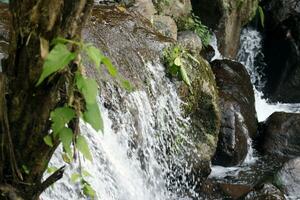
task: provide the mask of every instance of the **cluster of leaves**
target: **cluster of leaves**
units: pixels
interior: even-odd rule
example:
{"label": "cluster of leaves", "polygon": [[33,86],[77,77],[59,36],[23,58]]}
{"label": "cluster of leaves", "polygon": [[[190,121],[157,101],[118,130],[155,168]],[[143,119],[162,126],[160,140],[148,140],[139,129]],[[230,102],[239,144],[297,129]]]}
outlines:
{"label": "cluster of leaves", "polygon": [[90,184],[86,179],[87,177],[91,177],[91,174],[85,170],[83,170],[79,172],[81,173],[73,173],[71,176],[71,182],[73,182],[74,183],[79,181],[79,182],[81,185],[81,189],[84,195],[88,196],[94,199],[96,197],[96,193],[94,189],[92,188]]}
{"label": "cluster of leaves", "polygon": [[195,62],[199,64],[200,64],[198,60],[193,56],[185,49],[180,45],[179,44],[175,44],[175,45],[165,48],[163,53],[164,61],[165,66],[167,67],[167,71],[172,77],[176,77],[180,80],[184,81],[185,85],[191,86],[191,84],[190,80],[186,71],[186,67],[191,67],[189,63],[191,62]]}
{"label": "cluster of leaves", "polygon": [[[51,112],[50,116],[52,123],[51,127],[52,131],[48,135],[44,137],[44,142],[53,148],[55,141],[59,141],[62,143],[64,152],[63,157],[64,161],[68,163],[72,162],[76,152],[78,150],[84,157],[92,162],[92,156],[90,152],[86,138],[79,132],[79,128],[74,128],[78,131],[73,132],[72,123],[80,118],[97,131],[103,131],[104,127],[102,117],[97,102],[98,84],[94,79],[87,77],[84,73],[84,67],[82,57],[88,58],[89,61],[94,64],[94,65],[100,74],[103,66],[109,75],[117,80],[126,90],[131,90],[131,86],[129,82],[120,76],[115,66],[111,63],[110,59],[103,55],[101,51],[91,44],[86,44],[82,42],[77,42],[61,38],[57,38],[51,43],[52,47],[50,52],[44,55],[45,59],[42,73],[36,85],[37,87],[48,80],[51,81],[50,77],[62,72],[67,71],[72,74],[73,79],[69,80],[68,103],[61,107],[58,107]],[[81,178],[80,182],[82,185],[83,192],[90,197],[94,197],[95,193],[88,182],[85,179]],[[74,95],[79,93],[83,100],[83,107],[74,100]],[[71,70],[72,63],[76,63],[76,70]],[[76,50],[72,52],[68,49],[71,47]],[[48,50],[42,50],[42,54]]]}
{"label": "cluster of leaves", "polygon": [[208,28],[207,26],[203,25],[198,17],[192,14],[191,16],[185,18],[179,19],[181,20],[177,22],[179,30],[181,31],[190,30],[194,31],[201,39],[202,42],[204,46],[205,46],[209,45],[211,38],[211,33]]}

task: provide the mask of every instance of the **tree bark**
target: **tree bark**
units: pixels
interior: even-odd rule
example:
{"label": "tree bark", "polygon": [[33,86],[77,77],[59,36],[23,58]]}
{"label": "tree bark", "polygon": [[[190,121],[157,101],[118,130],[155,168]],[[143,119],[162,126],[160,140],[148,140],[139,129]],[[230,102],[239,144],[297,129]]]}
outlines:
{"label": "tree bark", "polygon": [[[46,185],[42,181],[43,174],[47,167],[49,161],[58,145],[58,141],[55,142],[54,147],[49,147],[43,142],[43,138],[49,133],[51,125],[49,119],[51,111],[56,107],[65,104],[68,98],[67,89],[68,85],[68,81],[74,78],[70,70],[66,70],[52,77],[36,88],[35,85],[42,71],[43,61],[41,49],[41,45],[48,44],[55,38],[59,36],[66,38],[79,40],[81,36],[81,30],[91,11],[94,0],[11,0],[9,5],[12,17],[12,26],[9,57],[4,66],[3,73],[0,73],[0,189],[0,193],[7,194],[2,198],[0,194],[0,200],[5,199],[13,199],[9,196],[17,195],[24,200],[36,200]],[[29,170],[29,174],[24,171],[25,166]]]}

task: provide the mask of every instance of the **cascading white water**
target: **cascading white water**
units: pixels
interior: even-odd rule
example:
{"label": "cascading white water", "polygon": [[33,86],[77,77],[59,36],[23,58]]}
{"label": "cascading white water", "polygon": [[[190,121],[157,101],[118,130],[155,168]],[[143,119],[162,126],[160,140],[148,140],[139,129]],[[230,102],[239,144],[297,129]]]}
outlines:
{"label": "cascading white water", "polygon": [[[89,139],[89,143],[94,160],[93,163],[81,159],[81,163],[83,168],[89,171],[92,176],[87,178],[93,187],[97,192],[98,199],[109,200],[186,200],[191,198],[186,195],[180,193],[188,187],[186,182],[176,183],[171,181],[172,177],[180,174],[184,177],[185,170],[188,170],[187,164],[176,152],[187,150],[176,143],[176,138],[186,138],[182,134],[184,127],[188,124],[188,120],[182,117],[180,107],[181,102],[176,92],[175,85],[165,78],[164,67],[159,64],[152,64],[148,63],[145,72],[151,77],[149,91],[136,91],[129,94],[113,87],[108,88],[114,93],[121,93],[122,98],[113,98],[111,101],[115,109],[111,110],[104,108],[101,100],[99,100],[104,122],[104,133],[97,133],[90,127],[83,124],[81,126],[82,131]],[[42,200],[57,200],[84,199],[80,192],[79,185],[70,183],[70,178],[77,166],[68,166],[63,179],[56,183],[53,188],[48,189],[42,196]],[[60,150],[58,150],[51,161],[49,165],[59,167],[64,164],[60,158]],[[171,170],[172,165],[176,165],[177,171]],[[188,194],[196,196],[191,188]]]}
{"label": "cascading white water", "polygon": [[263,79],[264,74],[260,71],[263,67],[256,65],[255,61],[259,56],[263,57],[262,50],[262,38],[261,34],[257,31],[250,27],[246,27],[248,28],[243,29],[241,36],[241,41],[240,50],[238,54],[238,61],[245,65],[247,70],[250,75],[252,84],[254,85],[255,99],[255,104],[257,115],[259,121],[264,121],[268,117],[274,112],[278,111],[289,112],[300,112],[300,104],[290,104],[276,103],[272,104],[268,102],[268,100],[263,98],[262,88],[264,87],[265,83]]}
{"label": "cascading white water", "polygon": [[[263,121],[269,117],[273,112],[279,111],[288,112],[292,112],[296,113],[300,112],[300,104],[293,104],[273,103],[275,104],[268,103],[268,100],[263,98],[262,88],[263,88],[265,83],[263,79],[264,74],[260,71],[264,66],[258,66],[255,61],[259,57],[263,58],[262,49],[262,37],[260,33],[251,27],[248,27],[243,30],[241,34],[240,45],[240,49],[238,53],[237,60],[243,64],[246,68],[250,76],[253,85],[255,96],[255,104],[258,120],[259,121]],[[210,177],[221,179],[229,175],[234,177],[238,176],[241,171],[247,171],[249,164],[255,164],[255,161],[259,158],[255,157],[254,150],[251,146],[252,142],[250,137],[248,137],[248,153],[243,163],[239,166],[232,167],[212,166],[212,172]]]}

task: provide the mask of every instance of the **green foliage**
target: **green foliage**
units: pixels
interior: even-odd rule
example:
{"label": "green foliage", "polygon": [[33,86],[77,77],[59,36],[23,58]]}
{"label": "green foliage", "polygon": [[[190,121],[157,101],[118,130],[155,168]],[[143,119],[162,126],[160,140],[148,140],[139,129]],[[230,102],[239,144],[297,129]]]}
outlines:
{"label": "green foliage", "polygon": [[95,190],[91,187],[90,183],[86,180],[86,178],[92,176],[88,172],[84,170],[80,170],[80,173],[73,173],[70,178],[71,182],[76,183],[74,182],[79,182],[81,186],[81,189],[84,195],[92,199],[96,199],[96,194]]}
{"label": "green foliage", "polygon": [[98,85],[96,81],[94,79],[88,78],[83,77],[81,74],[77,73],[76,76],[76,85],[78,89],[83,95],[87,104],[92,104],[96,103],[97,92],[98,90]]}
{"label": "green foliage", "polygon": [[73,139],[73,133],[71,129],[66,127],[64,127],[59,133],[59,138],[63,145],[63,147],[68,156],[71,158],[72,156],[71,144]]}
{"label": "green foliage", "polygon": [[100,51],[100,50],[95,47],[91,45],[88,45],[85,50],[86,50],[86,52],[90,60],[91,59],[94,63],[97,68],[101,67],[100,66],[100,64],[104,56],[103,55]]}
{"label": "green foliage", "polygon": [[209,30],[206,26],[202,24],[199,18],[200,17],[198,17],[194,15],[190,15],[192,16],[188,17],[180,19],[181,20],[177,22],[179,31],[183,31],[188,30],[194,31],[201,39],[202,42],[204,46],[207,46],[210,42],[211,38],[211,34]]}
{"label": "green foliage", "polygon": [[46,135],[43,139],[46,144],[51,147],[53,147],[53,143],[52,136],[50,135]]}
{"label": "green foliage", "polygon": [[171,75],[172,77],[176,77],[180,80],[184,81],[185,85],[191,86],[191,83],[188,75],[186,71],[186,67],[191,67],[189,63],[194,62],[200,63],[199,62],[194,56],[193,56],[189,53],[181,46],[177,44],[164,49],[164,50],[163,54],[165,66],[167,67],[167,73]]}
{"label": "green foliage", "polygon": [[92,156],[88,147],[88,144],[86,140],[83,136],[79,135],[76,141],[76,147],[84,156],[86,158],[91,161],[92,161]]}
{"label": "green foliage", "polygon": [[22,165],[22,170],[27,174],[31,173],[30,172],[30,171],[26,165]]}
{"label": "green foliage", "polygon": [[53,111],[52,111],[50,115],[52,123],[51,127],[53,131],[54,135],[55,136],[59,135],[59,133],[64,127],[65,129],[65,125],[69,123],[75,116],[75,112],[72,108],[68,107],[61,107],[57,108]]}
{"label": "green foliage", "polygon": [[258,10],[261,23],[262,27],[264,27],[264,24],[265,18],[263,10],[261,6],[258,6]]}
{"label": "green foliage", "polygon": [[49,166],[47,169],[47,173],[51,174],[52,173],[58,170],[58,168],[53,166]]}
{"label": "green foliage", "polygon": [[103,119],[102,119],[100,111],[98,106],[96,102],[93,104],[87,104],[86,106],[86,110],[83,115],[83,117],[84,121],[88,123],[96,130],[101,130],[103,132],[104,130]]}
{"label": "green foliage", "polygon": [[[63,160],[67,163],[72,162],[76,149],[88,160],[92,162],[92,158],[87,141],[79,132],[79,127],[74,128],[74,124],[78,125],[78,118],[82,119],[93,128],[97,131],[104,131],[103,120],[97,103],[98,89],[98,83],[93,79],[85,76],[84,71],[84,67],[82,57],[86,58],[95,66],[100,74],[102,71],[101,66],[113,78],[118,81],[121,86],[130,91],[132,90],[131,83],[120,76],[117,69],[107,57],[103,55],[101,51],[91,44],[87,44],[61,38],[56,38],[51,42],[52,47],[51,51],[46,56],[41,75],[36,85],[37,87],[45,83],[47,79],[50,81],[52,76],[59,74],[67,74],[66,79],[68,87],[67,91],[68,97],[67,104],[61,107],[55,108],[50,114],[50,118],[52,122],[51,126],[52,132],[46,135],[43,139],[48,146],[53,147],[58,141],[62,143],[64,153],[62,154]],[[80,178],[83,193],[92,199],[97,195],[91,186],[84,178],[84,176],[89,176],[88,171],[78,176],[74,174],[71,178],[73,182]],[[47,45],[45,45],[43,51],[48,52]],[[76,49],[76,52],[71,52],[68,48]],[[74,100],[74,96],[76,96],[77,100]],[[47,170],[52,172],[54,170]]]}
{"label": "green foliage", "polygon": [[56,44],[52,50],[51,50],[46,59],[43,66],[43,71],[36,85],[40,85],[44,80],[46,78],[50,75],[62,69],[72,61],[75,57],[76,56],[75,53],[70,52],[64,44]]}

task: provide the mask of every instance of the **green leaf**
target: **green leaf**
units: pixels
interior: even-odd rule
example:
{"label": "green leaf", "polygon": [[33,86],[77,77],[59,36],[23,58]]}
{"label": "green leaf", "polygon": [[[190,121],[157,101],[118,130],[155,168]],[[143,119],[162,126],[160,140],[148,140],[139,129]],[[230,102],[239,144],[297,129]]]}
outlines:
{"label": "green leaf", "polygon": [[128,80],[122,78],[121,81],[120,86],[121,84],[121,87],[128,91],[132,91],[133,90],[133,86],[131,84]]}
{"label": "green leaf", "polygon": [[62,143],[65,150],[69,157],[72,157],[72,154],[71,145],[73,137],[73,133],[71,129],[64,127],[59,133],[59,138]]}
{"label": "green leaf", "polygon": [[88,184],[85,184],[82,190],[83,190],[83,193],[87,196],[93,198],[95,198],[96,193],[94,189]]}
{"label": "green leaf", "polygon": [[83,95],[87,104],[92,104],[96,103],[96,98],[98,90],[98,85],[96,81],[92,79],[88,78],[84,78],[82,75],[77,73],[76,76],[76,83],[77,87],[79,90]]}
{"label": "green leaf", "polygon": [[83,176],[87,177],[91,177],[91,175],[88,171],[84,170],[83,169],[82,174]]}
{"label": "green leaf", "polygon": [[261,22],[262,27],[264,27],[264,24],[265,18],[263,10],[261,6],[258,6],[258,9]]}
{"label": "green leaf", "polygon": [[104,56],[103,55],[100,51],[100,50],[95,47],[96,46],[88,45],[85,49],[88,56],[90,60],[92,60],[98,69],[100,66],[100,64]]}
{"label": "green leaf", "polygon": [[75,116],[75,112],[72,108],[68,107],[60,107],[58,108],[57,108],[53,111],[52,111],[50,115],[51,119],[52,123],[53,122],[51,127],[53,131],[55,137],[65,126],[65,124],[69,123]]}
{"label": "green leaf", "polygon": [[46,78],[50,75],[62,69],[67,65],[75,58],[75,54],[71,52],[67,49],[66,45],[59,43],[50,51],[45,61],[43,66],[43,70],[41,75],[36,85],[37,86],[41,84],[44,80]]}
{"label": "green leaf", "polygon": [[63,153],[62,155],[62,159],[65,160],[63,161],[69,164],[72,162],[73,158],[68,156],[66,153]]}
{"label": "green leaf", "polygon": [[178,66],[182,66],[182,62],[180,57],[176,57],[174,61],[174,64]]}
{"label": "green leaf", "polygon": [[84,157],[92,162],[92,156],[89,149],[88,144],[86,140],[83,136],[79,135],[76,142],[76,148],[82,153]]}
{"label": "green leaf", "polygon": [[110,75],[114,78],[118,75],[118,72],[116,68],[112,63],[110,59],[106,57],[105,56],[102,60],[102,62],[105,66]]}
{"label": "green leaf", "polygon": [[83,115],[83,117],[84,121],[88,123],[97,131],[101,130],[102,132],[104,131],[103,120],[97,103],[93,103],[95,104],[86,104],[86,110]]}
{"label": "green leaf", "polygon": [[22,168],[25,173],[28,174],[30,173],[30,171],[26,165],[22,165]]}
{"label": "green leaf", "polygon": [[51,174],[52,173],[58,170],[58,168],[53,166],[52,167],[48,167],[47,169],[47,173]]}
{"label": "green leaf", "polygon": [[64,44],[68,43],[70,41],[66,39],[61,37],[57,37],[51,41],[51,45]]}
{"label": "green leaf", "polygon": [[183,81],[189,86],[191,86],[191,84],[188,76],[184,67],[182,65],[180,68],[180,74],[182,78]]}
{"label": "green leaf", "polygon": [[187,56],[194,61],[199,64],[201,63],[199,62],[198,59],[191,55],[192,54],[187,53]]}
{"label": "green leaf", "polygon": [[53,145],[52,136],[50,135],[48,135],[43,138],[43,139],[45,143],[46,144],[51,147],[53,147]]}
{"label": "green leaf", "polygon": [[74,183],[82,176],[78,173],[73,173],[71,176],[71,182]]}
{"label": "green leaf", "polygon": [[176,76],[177,75],[179,71],[179,67],[178,66],[174,64],[175,65],[172,65],[168,67],[168,71],[172,76]]}

